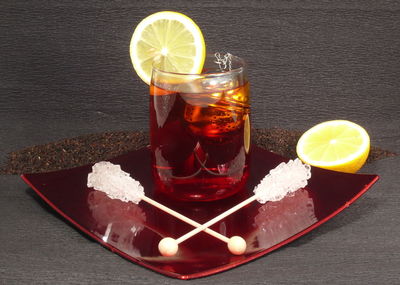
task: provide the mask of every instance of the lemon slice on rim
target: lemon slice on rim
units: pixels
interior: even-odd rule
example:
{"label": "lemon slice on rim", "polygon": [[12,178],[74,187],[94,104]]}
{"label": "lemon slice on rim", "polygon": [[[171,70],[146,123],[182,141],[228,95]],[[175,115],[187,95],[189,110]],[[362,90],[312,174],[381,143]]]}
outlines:
{"label": "lemon slice on rim", "polygon": [[145,83],[150,84],[153,61],[159,57],[162,61],[162,68],[164,71],[196,74],[201,73],[206,54],[206,49],[204,39],[201,30],[192,19],[178,12],[162,11],[151,15],[142,20],[136,28],[132,36],[130,44],[130,54],[133,66],[137,74]]}
{"label": "lemon slice on rim", "polygon": [[364,164],[368,156],[370,148],[370,141],[368,133],[360,126],[352,122],[345,120],[334,120],[321,123],[313,127],[304,133],[298,141],[296,150],[299,158],[304,162],[311,165],[327,169],[344,172],[354,173],[360,169]]}

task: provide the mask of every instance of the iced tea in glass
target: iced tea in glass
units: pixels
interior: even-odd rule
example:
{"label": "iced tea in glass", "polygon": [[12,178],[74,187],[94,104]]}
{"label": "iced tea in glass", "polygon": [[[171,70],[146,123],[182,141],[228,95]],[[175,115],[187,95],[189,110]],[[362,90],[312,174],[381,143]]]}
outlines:
{"label": "iced tea in glass", "polygon": [[242,59],[231,55],[222,57],[218,55],[209,55],[206,59],[202,74],[186,74],[164,71],[162,60],[154,61],[150,89],[150,132],[153,173],[157,191],[161,192],[179,200],[194,201],[211,201],[224,198],[236,193],[242,189],[247,179],[249,170],[250,132],[250,123],[249,84],[247,78],[246,65]]}

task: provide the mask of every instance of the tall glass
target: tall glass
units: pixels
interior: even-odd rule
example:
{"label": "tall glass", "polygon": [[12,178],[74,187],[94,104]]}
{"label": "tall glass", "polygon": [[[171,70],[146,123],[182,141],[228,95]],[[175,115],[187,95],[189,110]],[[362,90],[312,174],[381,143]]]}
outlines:
{"label": "tall glass", "polygon": [[194,201],[211,201],[221,199],[234,194],[242,189],[247,179],[249,170],[250,130],[250,120],[249,87],[246,66],[241,58],[233,56],[225,57],[226,61],[223,62],[213,55],[209,55],[206,59],[202,74],[186,74],[163,71],[163,60],[154,62],[150,90],[150,131],[153,173],[157,191],[161,192],[179,200]]}

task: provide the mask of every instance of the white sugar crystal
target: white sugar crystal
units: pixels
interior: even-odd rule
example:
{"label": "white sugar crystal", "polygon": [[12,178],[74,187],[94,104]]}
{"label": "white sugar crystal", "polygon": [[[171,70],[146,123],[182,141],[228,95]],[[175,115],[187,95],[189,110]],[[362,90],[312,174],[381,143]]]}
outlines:
{"label": "white sugar crystal", "polygon": [[117,199],[121,200],[125,202],[130,201],[136,204],[140,202],[140,201],[144,195],[144,190],[140,183],[134,179],[130,177],[129,173],[124,172],[119,165],[115,165],[109,162],[103,161],[95,164],[92,168],[92,172],[88,174],[88,179],[87,186],[106,193],[109,197],[113,199]]}
{"label": "white sugar crystal", "polygon": [[296,160],[291,160],[287,163],[283,163],[279,164],[276,168],[272,169],[269,174],[265,176],[259,184],[255,187],[254,192],[257,197],[257,201],[263,204],[268,201],[276,201],[280,200],[288,194],[306,186],[307,185],[307,181],[311,176],[311,168],[308,164],[304,164],[298,159],[294,159]]}

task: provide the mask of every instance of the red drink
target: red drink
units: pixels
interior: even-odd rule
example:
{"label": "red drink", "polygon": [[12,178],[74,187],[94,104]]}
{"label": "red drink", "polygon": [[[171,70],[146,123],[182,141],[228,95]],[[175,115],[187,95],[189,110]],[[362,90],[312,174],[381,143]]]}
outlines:
{"label": "red drink", "polygon": [[197,201],[210,201],[220,199],[234,194],[243,188],[248,176],[249,151],[250,143],[249,94],[249,85],[247,81],[224,81],[222,86],[219,78],[213,81],[200,79],[199,82],[187,84],[178,83],[177,84],[153,82],[150,87],[150,128],[153,170],[157,189],[165,194],[172,195],[175,199]]}

